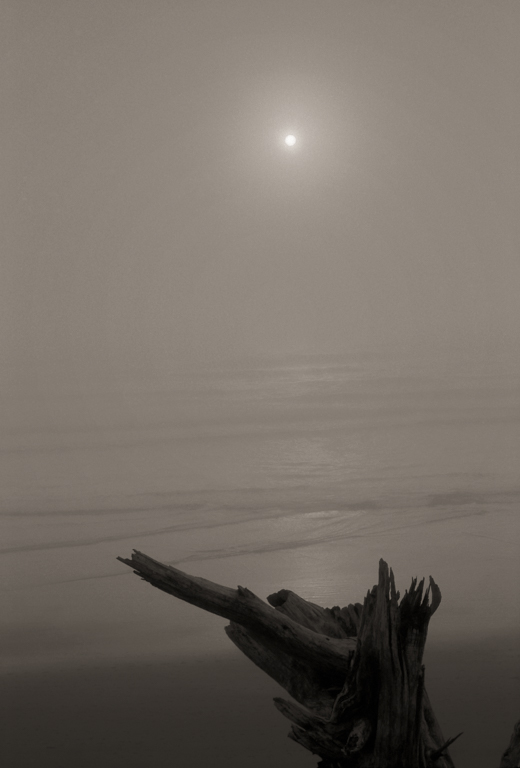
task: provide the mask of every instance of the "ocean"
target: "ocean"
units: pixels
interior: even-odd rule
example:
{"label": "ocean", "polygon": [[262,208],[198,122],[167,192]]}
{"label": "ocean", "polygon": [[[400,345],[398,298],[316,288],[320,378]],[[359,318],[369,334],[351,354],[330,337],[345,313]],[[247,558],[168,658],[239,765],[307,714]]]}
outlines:
{"label": "ocean", "polygon": [[310,768],[318,761],[285,737],[290,727],[270,702],[279,687],[240,655],[224,634],[225,621],[171,598],[137,579],[116,557],[128,557],[134,548],[182,569],[229,586],[244,585],[263,598],[283,587],[325,607],[360,601],[376,581],[379,557],[388,560],[402,593],[413,577],[434,576],[444,598],[430,625],[426,656],[426,684],[446,738],[465,731],[450,751],[458,768],[498,765],[520,711],[520,512],[520,373],[518,362],[491,353],[480,357],[463,353],[444,356],[328,355],[261,356],[129,374],[84,384],[79,380],[39,394],[11,393],[5,400],[1,439],[1,620],[4,645],[2,673],[6,730],[0,749],[4,765],[19,768],[118,768],[226,766]]}

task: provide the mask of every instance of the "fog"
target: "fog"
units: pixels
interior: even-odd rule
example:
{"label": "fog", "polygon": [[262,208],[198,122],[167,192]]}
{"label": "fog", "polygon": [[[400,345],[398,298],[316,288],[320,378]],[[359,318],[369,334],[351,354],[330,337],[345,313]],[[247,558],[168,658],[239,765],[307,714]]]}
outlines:
{"label": "fog", "polygon": [[134,548],[226,585],[245,584],[262,596],[286,587],[323,606],[360,600],[375,581],[378,558],[388,559],[402,592],[413,577],[432,574],[443,590],[443,603],[433,620],[427,654],[428,689],[446,735],[467,734],[452,749],[458,768],[497,763],[518,713],[519,562],[520,368],[519,154],[520,6],[516,0],[437,2],[366,0],[205,0],[5,0],[0,11],[2,255],[0,265],[0,622],[7,644],[5,765],[131,766],[178,764],[310,766],[314,761],[288,740],[269,699],[280,692],[230,646],[221,622],[140,583],[116,559]]}
{"label": "fog", "polygon": [[[162,368],[185,361],[268,352],[347,352],[353,349],[468,349],[513,351],[519,322],[518,125],[518,3],[331,2],[325,7],[314,2],[127,2],[6,2],[2,10],[3,237],[0,328],[5,385],[39,390],[83,386],[114,372]],[[293,151],[282,144],[287,131],[299,138]]]}

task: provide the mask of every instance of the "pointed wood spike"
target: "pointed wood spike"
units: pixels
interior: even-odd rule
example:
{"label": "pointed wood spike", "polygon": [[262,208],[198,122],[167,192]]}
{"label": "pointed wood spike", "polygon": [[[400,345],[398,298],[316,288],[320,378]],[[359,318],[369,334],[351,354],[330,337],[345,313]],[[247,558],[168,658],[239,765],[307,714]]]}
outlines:
{"label": "pointed wood spike", "polygon": [[395,579],[394,574],[392,569],[390,569],[390,594],[392,603],[396,605],[399,598],[399,594],[396,589],[395,584]]}
{"label": "pointed wood spike", "polygon": [[389,595],[390,577],[389,567],[385,560],[381,558],[379,562],[379,576],[378,583],[377,587],[378,591],[382,591],[384,595]]}
{"label": "pointed wood spike", "polygon": [[417,587],[416,592],[413,603],[414,607],[418,607],[421,605],[424,586],[425,581],[424,578],[418,583]]}
{"label": "pointed wood spike", "polygon": [[441,602],[442,597],[440,589],[432,577],[430,575],[429,579],[431,591],[431,597],[430,616],[434,614]]}
{"label": "pointed wood spike", "polygon": [[464,732],[460,732],[457,736],[449,739],[438,749],[432,753],[431,753],[429,757],[430,761],[434,762],[444,755],[446,749],[458,739]]}

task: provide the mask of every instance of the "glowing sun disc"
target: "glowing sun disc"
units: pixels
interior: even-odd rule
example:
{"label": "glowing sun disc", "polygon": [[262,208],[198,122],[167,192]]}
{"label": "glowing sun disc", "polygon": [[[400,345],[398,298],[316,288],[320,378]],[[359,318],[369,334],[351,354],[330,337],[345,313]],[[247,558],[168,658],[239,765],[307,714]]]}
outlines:
{"label": "glowing sun disc", "polygon": [[296,142],[296,137],[293,135],[289,135],[285,137],[285,142],[287,146],[293,146]]}

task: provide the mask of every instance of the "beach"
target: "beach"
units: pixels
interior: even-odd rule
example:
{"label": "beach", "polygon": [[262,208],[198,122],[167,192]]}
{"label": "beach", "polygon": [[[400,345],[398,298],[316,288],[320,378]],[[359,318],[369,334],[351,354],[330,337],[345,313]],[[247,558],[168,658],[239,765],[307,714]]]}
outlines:
{"label": "beach", "polygon": [[[0,753],[4,765],[31,768],[90,768],[95,765],[101,768],[181,765],[185,768],[199,768],[204,765],[261,768],[312,768],[317,764],[310,754],[286,737],[291,724],[276,711],[271,698],[285,693],[236,651],[208,657],[189,657],[175,661],[154,661],[39,670],[35,672],[20,672],[2,676],[1,712],[4,733]],[[431,647],[426,655],[427,685],[432,703],[441,716],[446,737],[465,732],[451,750],[457,768],[498,765],[500,755],[508,743],[518,706],[518,677],[511,676],[518,637],[487,644],[477,641],[465,647]]]}
{"label": "beach", "polygon": [[284,587],[324,607],[359,602],[377,580],[377,563],[382,556],[394,570],[398,589],[404,592],[413,577],[433,576],[442,590],[443,602],[431,621],[425,659],[427,688],[446,738],[465,732],[451,749],[457,768],[496,765],[508,742],[519,709],[518,512],[518,380],[515,371],[485,364],[455,368],[433,362],[306,358],[288,364],[270,360],[201,371],[170,379],[170,389],[135,383],[118,394],[105,390],[40,410],[37,429],[26,402],[3,439],[2,629],[6,644],[2,673],[5,764],[21,768],[167,765],[173,761],[187,768],[204,765],[313,766],[313,758],[285,737],[290,727],[270,702],[280,689],[234,648],[223,631],[225,622],[168,596],[137,579],[116,557],[128,557],[133,547],[190,573],[228,586],[245,585],[262,598]]}

